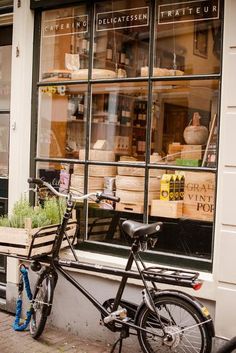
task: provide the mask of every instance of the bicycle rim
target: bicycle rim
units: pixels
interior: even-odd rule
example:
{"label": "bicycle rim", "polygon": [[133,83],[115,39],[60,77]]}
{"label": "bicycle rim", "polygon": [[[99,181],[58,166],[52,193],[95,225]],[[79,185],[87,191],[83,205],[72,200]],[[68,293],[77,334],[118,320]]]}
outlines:
{"label": "bicycle rim", "polygon": [[30,332],[33,338],[37,339],[42,333],[44,329],[47,319],[47,312],[49,307],[48,286],[49,280],[47,276],[40,280],[36,286],[35,292],[33,298],[33,310],[31,319],[30,324]]}
{"label": "bicycle rim", "polygon": [[144,353],[165,353],[170,350],[176,353],[207,353],[211,351],[211,338],[207,330],[206,325],[202,324],[202,318],[194,307],[180,298],[164,296],[154,300],[162,322],[169,337],[164,336],[160,323],[157,318],[155,313],[145,306],[141,312],[140,312],[137,324],[143,328],[152,332],[153,333],[138,332],[139,342]]}

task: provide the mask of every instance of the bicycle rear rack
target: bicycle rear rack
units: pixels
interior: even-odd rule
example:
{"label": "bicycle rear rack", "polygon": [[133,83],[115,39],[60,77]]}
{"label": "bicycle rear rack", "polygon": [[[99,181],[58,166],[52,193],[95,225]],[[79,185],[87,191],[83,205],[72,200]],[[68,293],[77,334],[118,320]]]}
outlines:
{"label": "bicycle rear rack", "polygon": [[[198,280],[199,274],[200,273],[195,272],[176,269],[175,269],[153,266],[154,267],[149,267],[142,270],[142,274],[144,275],[145,280],[162,283],[182,286],[189,287],[193,287],[193,288],[198,285],[199,286],[201,285],[201,281]],[[196,288],[194,289],[198,289],[200,288]]]}

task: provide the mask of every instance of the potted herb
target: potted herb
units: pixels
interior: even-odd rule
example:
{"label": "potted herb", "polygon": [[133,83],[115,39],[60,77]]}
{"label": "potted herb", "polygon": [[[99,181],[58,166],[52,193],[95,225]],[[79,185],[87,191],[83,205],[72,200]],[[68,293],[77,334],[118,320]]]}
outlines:
{"label": "potted herb", "polygon": [[[43,206],[32,207],[27,199],[22,197],[14,206],[11,215],[0,217],[0,253],[11,255],[15,255],[27,257],[30,256],[35,256],[43,253],[50,253],[55,237],[57,226],[61,221],[65,207],[65,203],[64,200],[58,200],[55,198],[51,198],[45,201]],[[74,223],[69,224],[67,234],[71,238],[75,234],[75,221]],[[65,236],[62,245],[66,246],[68,243]]]}

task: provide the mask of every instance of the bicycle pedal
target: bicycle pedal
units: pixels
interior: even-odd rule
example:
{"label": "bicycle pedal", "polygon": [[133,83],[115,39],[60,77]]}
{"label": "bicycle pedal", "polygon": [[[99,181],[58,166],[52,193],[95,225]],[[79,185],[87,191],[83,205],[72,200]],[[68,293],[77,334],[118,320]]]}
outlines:
{"label": "bicycle pedal", "polygon": [[127,310],[124,308],[113,312],[109,315],[103,319],[104,323],[107,324],[110,322],[116,320],[114,319],[119,319],[123,320],[127,318]]}

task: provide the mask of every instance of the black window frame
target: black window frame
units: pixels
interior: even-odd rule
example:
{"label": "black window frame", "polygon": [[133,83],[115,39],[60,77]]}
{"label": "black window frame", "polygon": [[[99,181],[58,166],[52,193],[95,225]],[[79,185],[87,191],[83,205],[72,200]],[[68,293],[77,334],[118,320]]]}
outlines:
{"label": "black window frame", "polygon": [[[149,102],[152,96],[152,87],[154,82],[160,81],[165,82],[172,81],[209,80],[215,79],[219,81],[219,97],[218,112],[217,116],[219,129],[218,128],[217,159],[219,158],[219,142],[221,98],[222,60],[222,55],[223,45],[221,48],[220,72],[216,74],[205,74],[174,76],[168,76],[156,77],[152,76],[144,77],[107,79],[92,79],[91,76],[93,62],[92,51],[92,40],[90,40],[90,51],[88,75],[88,79],[79,81],[58,81],[48,82],[38,81],[39,75],[39,71],[41,20],[42,11],[54,8],[61,8],[75,5],[75,1],[68,0],[60,6],[55,2],[40,1],[36,7],[31,0],[31,8],[35,10],[34,50],[33,57],[32,109],[31,148],[30,174],[34,176],[36,169],[36,163],[41,162],[83,164],[85,169],[84,174],[84,178],[85,189],[88,185],[88,169],[90,165],[111,166],[118,166],[118,162],[106,162],[92,161],[88,159],[88,147],[86,150],[85,161],[81,161],[76,159],[58,158],[42,158],[36,156],[37,138],[38,91],[40,87],[49,86],[72,85],[83,83],[88,84],[88,100],[86,130],[86,148],[89,144],[90,124],[91,90],[92,84],[101,83],[144,82],[148,82],[148,90]],[[160,254],[157,252],[148,251],[145,256],[149,262],[156,262],[158,257],[158,263],[168,264],[172,263],[175,257],[175,265],[188,268],[211,272],[212,270],[215,227],[215,212],[213,221],[212,240],[212,248],[211,259],[200,259],[192,257],[185,257],[181,255],[171,254]],[[134,163],[119,162],[119,166],[124,166],[145,168],[145,188],[148,188],[149,173],[150,169],[166,169],[166,165],[156,164],[154,165],[150,163],[150,136],[149,132],[151,125],[151,112],[149,107],[147,114],[146,143],[148,147],[146,154],[146,158],[142,165],[138,165]],[[80,249],[123,257],[128,253],[127,247],[117,246],[85,240],[83,244],[80,244]],[[208,172],[216,175],[215,196],[215,203],[216,203],[218,159],[215,167],[190,167],[184,166],[168,165],[168,170],[174,170],[198,172]],[[157,0],[150,2],[150,48],[154,47],[155,15]],[[94,3],[99,1],[88,1],[91,3],[89,16],[91,25],[90,38],[94,38],[94,27],[93,23],[94,15]],[[224,0],[220,0],[221,39],[221,43],[223,43],[224,5]],[[147,222],[148,218],[148,196],[146,192],[144,202],[144,209],[143,222]],[[149,49],[149,63],[151,73],[154,65],[154,59]],[[77,1],[76,5],[83,4],[85,1]]]}

